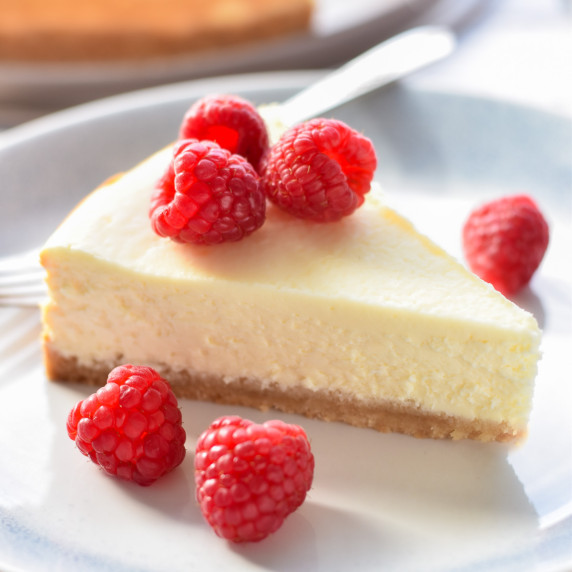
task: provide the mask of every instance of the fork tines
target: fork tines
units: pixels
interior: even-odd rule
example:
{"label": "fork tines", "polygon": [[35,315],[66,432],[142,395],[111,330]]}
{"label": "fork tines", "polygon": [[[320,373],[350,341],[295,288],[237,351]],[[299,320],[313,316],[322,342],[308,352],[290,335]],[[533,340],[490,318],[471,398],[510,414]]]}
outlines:
{"label": "fork tines", "polygon": [[44,270],[39,263],[37,250],[22,254],[0,258],[0,305],[5,306],[33,306],[38,304],[44,296],[46,290],[44,282]]}

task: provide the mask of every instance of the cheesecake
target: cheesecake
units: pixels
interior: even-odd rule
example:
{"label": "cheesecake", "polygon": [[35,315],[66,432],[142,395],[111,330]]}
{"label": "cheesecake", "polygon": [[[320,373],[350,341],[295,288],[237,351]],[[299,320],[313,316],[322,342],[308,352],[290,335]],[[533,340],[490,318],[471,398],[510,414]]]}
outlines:
{"label": "cheesecake", "polygon": [[198,54],[223,48],[252,45],[259,42],[307,33],[310,28],[314,0],[99,0],[78,2],[71,0],[0,0],[0,61],[64,62],[79,61],[142,60],[159,57]]}
{"label": "cheesecake", "polygon": [[123,362],[153,366],[169,381],[178,397],[289,412],[311,417],[419,437],[515,442],[526,434],[539,353],[541,333],[533,316],[501,295],[424,236],[390,206],[386,196],[375,183],[361,208],[338,223],[322,224],[295,218],[269,204],[265,225],[245,240],[208,247],[177,243],[154,233],[148,220],[149,200],[155,183],[170,162],[171,148],[161,150],[128,172],[105,182],[78,205],[48,240],[40,255],[47,273],[48,297],[43,306],[43,343],[47,375],[50,379],[103,385],[110,370]]}

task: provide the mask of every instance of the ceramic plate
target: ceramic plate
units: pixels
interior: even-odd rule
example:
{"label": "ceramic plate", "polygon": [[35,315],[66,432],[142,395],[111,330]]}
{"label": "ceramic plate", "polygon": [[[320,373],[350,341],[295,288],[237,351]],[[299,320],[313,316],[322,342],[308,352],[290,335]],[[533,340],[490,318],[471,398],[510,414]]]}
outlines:
{"label": "ceramic plate", "polygon": [[[551,225],[551,243],[540,271],[515,301],[535,313],[545,332],[528,439],[517,448],[496,444],[419,440],[281,414],[187,401],[181,402],[189,452],[184,464],[151,487],[143,488],[109,478],[79,453],[64,431],[68,410],[89,392],[85,387],[47,382],[41,365],[39,311],[4,307],[0,316],[0,570],[162,571],[213,570],[333,571],[338,570],[484,571],[569,570],[572,565],[572,448],[571,405],[572,279],[570,269],[571,219],[570,120],[510,104],[449,94],[412,90],[404,83],[387,88],[338,109],[334,114],[369,135],[377,146],[379,157],[378,177],[392,202],[422,230],[455,255],[460,256],[459,230],[470,209],[488,198],[523,191],[535,196]],[[193,99],[211,91],[237,92],[258,103],[280,100],[315,78],[311,72],[233,77],[156,88],[79,107],[0,134],[0,255],[36,247],[80,198],[108,175],[126,169],[175,137],[181,116]],[[315,484],[305,504],[272,536],[258,544],[234,546],[216,537],[201,517],[193,496],[193,450],[197,436],[216,416],[235,412],[259,421],[273,416],[304,425],[310,437],[316,460]]]}

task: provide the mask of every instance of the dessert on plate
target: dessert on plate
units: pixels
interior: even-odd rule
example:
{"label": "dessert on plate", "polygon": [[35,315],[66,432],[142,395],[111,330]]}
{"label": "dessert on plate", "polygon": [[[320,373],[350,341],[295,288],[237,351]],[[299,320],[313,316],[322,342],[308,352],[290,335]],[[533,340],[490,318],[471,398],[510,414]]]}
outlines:
{"label": "dessert on plate", "polygon": [[[145,364],[159,370],[179,397],[293,412],[311,417],[421,437],[513,441],[525,436],[539,354],[540,331],[533,316],[515,305],[414,229],[408,221],[389,206],[387,198],[374,183],[359,209],[335,222],[321,223],[294,217],[269,201],[262,226],[242,240],[208,246],[181,242],[157,234],[150,223],[149,205],[158,183],[173,166],[173,147],[161,150],[125,174],[110,179],[87,197],[65,220],[44,246],[40,259],[46,269],[49,296],[43,307],[43,341],[48,378],[103,385],[110,370],[123,362]],[[175,144],[175,158],[178,149],[189,150],[187,144]]]}
{"label": "dessert on plate", "polygon": [[86,2],[75,2],[68,0],[0,0],[0,61],[63,61],[136,59],[187,54],[224,47],[241,45],[304,32],[308,30],[313,9],[313,0],[185,0],[101,0]]}

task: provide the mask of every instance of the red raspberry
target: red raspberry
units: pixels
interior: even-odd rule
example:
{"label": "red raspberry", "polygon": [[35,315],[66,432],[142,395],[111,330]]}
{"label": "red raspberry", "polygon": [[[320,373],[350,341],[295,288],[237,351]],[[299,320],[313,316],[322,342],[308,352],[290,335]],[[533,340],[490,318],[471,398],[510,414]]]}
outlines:
{"label": "red raspberry", "polygon": [[167,171],[157,184],[151,199],[150,217],[152,226],[157,234],[169,237],[178,242],[213,245],[224,242],[240,240],[259,228],[265,220],[266,206],[258,175],[250,164],[241,156],[232,154],[211,141],[183,140],[175,144],[173,160]]}
{"label": "red raspberry", "polygon": [[462,238],[465,257],[472,271],[484,280],[490,283],[499,291],[506,295],[514,294],[528,283],[542,260],[549,241],[549,228],[542,214],[533,200],[526,194],[506,197],[486,203],[472,212],[464,225]]}
{"label": "red raspberry", "polygon": [[69,437],[74,440],[80,451],[110,474],[146,487],[179,465],[184,460],[186,435],[182,425],[181,415],[177,401],[168,383],[151,368],[142,366],[122,365],[110,371],[106,385],[87,398],[77,403],[68,415],[67,430]]}
{"label": "red raspberry", "polygon": [[180,128],[179,138],[184,139],[195,138],[201,140],[211,140],[233,153],[243,156],[258,170],[260,162],[269,145],[268,135],[264,121],[254,106],[244,99],[233,95],[215,95],[202,98],[192,105],[185,115]]}
{"label": "red raspberry", "polygon": [[260,425],[233,415],[217,419],[199,438],[196,449],[195,462],[195,476],[197,496],[203,515],[219,536],[235,542],[259,541],[277,530],[282,524],[285,518],[302,504],[313,481],[314,459],[306,434],[301,427],[271,420]]}
{"label": "red raspberry", "polygon": [[377,163],[375,151],[371,141],[339,120],[314,119],[289,129],[271,149],[265,161],[263,173],[263,187],[267,196],[280,207],[295,216],[321,222],[336,221],[350,214],[363,203],[365,194],[369,191]]}

